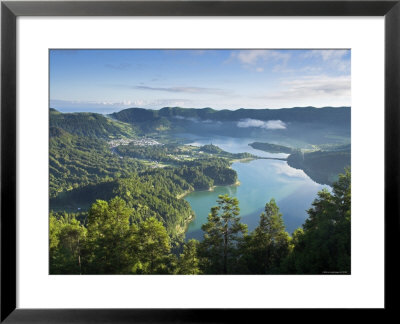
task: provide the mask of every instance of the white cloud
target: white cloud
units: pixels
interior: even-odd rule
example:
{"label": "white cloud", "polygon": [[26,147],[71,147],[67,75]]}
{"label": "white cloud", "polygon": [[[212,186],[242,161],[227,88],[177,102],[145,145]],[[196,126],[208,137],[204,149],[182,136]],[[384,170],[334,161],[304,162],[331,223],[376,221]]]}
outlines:
{"label": "white cloud", "polygon": [[194,87],[160,87],[140,86],[136,86],[133,88],[141,90],[160,91],[171,92],[178,93],[176,92],[195,94],[202,94],[206,93],[209,94],[222,95],[226,95],[228,92],[225,90],[216,88]]}
{"label": "white cloud", "polygon": [[334,67],[341,72],[349,72],[350,70],[350,60],[345,57],[350,53],[350,50],[313,50],[305,53],[304,56],[306,58],[319,58],[328,63],[332,66]]}
{"label": "white cloud", "polygon": [[290,53],[283,53],[278,51],[272,50],[243,50],[231,53],[231,58],[235,58],[239,60],[242,64],[250,65],[255,64],[261,61],[266,61],[270,60],[279,61],[287,61],[290,57]]}
{"label": "white cloud", "polygon": [[245,128],[254,127],[266,129],[286,129],[286,124],[280,120],[273,120],[265,121],[247,118],[248,119],[243,119],[238,122],[237,126],[241,128]]}
{"label": "white cloud", "polygon": [[334,60],[341,59],[345,56],[351,51],[349,50],[335,50],[331,49],[329,50],[315,50],[309,51],[304,54],[305,57],[320,57],[324,61]]}
{"label": "white cloud", "polygon": [[350,76],[331,77],[325,76],[309,76],[291,80],[283,81],[280,88],[283,90],[268,94],[261,97],[265,99],[280,99],[284,100],[289,99],[301,99],[325,98],[327,103],[330,99],[338,97],[350,98],[351,88],[351,80]]}
{"label": "white cloud", "polygon": [[237,60],[242,64],[244,68],[253,70],[257,72],[263,72],[266,64],[271,63],[275,64],[279,64],[279,66],[286,67],[287,63],[290,58],[290,54],[274,50],[241,50],[232,52],[228,61]]}

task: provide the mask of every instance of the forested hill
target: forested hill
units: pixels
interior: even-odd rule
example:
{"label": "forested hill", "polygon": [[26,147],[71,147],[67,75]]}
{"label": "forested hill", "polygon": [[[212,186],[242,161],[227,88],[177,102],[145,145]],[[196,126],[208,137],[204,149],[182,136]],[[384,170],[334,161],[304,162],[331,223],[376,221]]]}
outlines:
{"label": "forested hill", "polygon": [[83,186],[111,180],[117,177],[125,177],[141,168],[142,164],[138,161],[130,158],[121,159],[112,153],[106,141],[88,136],[82,136],[74,135],[58,127],[50,127],[49,132],[50,137],[49,142],[49,185],[50,197],[56,197],[59,193]]}
{"label": "forested hill", "polygon": [[[161,179],[151,178],[144,182],[135,177],[128,179],[120,179],[115,182],[101,185],[113,187],[116,194],[120,195],[108,201],[98,200],[93,203],[81,224],[74,214],[50,213],[49,230],[49,242],[50,274],[59,274],[218,274],[351,274],[351,173],[347,170],[333,185],[332,192],[325,190],[320,191],[307,212],[308,216],[302,227],[295,230],[291,236],[287,233],[280,209],[273,198],[265,204],[264,212],[260,214],[258,226],[249,234],[247,224],[241,222],[239,200],[224,194],[217,197],[217,206],[212,207],[206,223],[202,225],[203,241],[191,240],[179,243],[174,247],[172,239],[168,235],[168,229],[186,222],[184,218],[171,217],[171,211],[185,209],[185,200],[177,200],[168,193],[167,182],[157,183]],[[154,195],[153,190],[157,187],[161,195]],[[169,203],[170,198],[175,202],[174,207]],[[153,206],[157,207],[155,213]]]}
{"label": "forested hill", "polygon": [[280,120],[284,122],[330,123],[339,124],[346,126],[350,126],[350,107],[326,107],[322,108],[308,107],[302,107],[275,109],[251,109],[225,110],[217,110],[210,108],[204,108],[200,109],[194,108],[166,107],[159,110],[155,110],[139,108],[130,108],[109,115],[114,119],[130,123],[152,122],[164,119],[168,120],[179,119],[215,121],[238,121],[244,119],[271,120]]}
{"label": "forested hill", "polygon": [[49,119],[50,127],[56,127],[68,132],[68,133],[80,136],[88,136],[93,138],[110,139],[117,135],[120,137],[131,137],[135,136],[135,132],[133,126],[130,124],[125,123],[108,118],[103,115],[95,113],[62,113],[50,107],[50,117]]}
{"label": "forested hill", "polygon": [[350,168],[351,164],[351,148],[344,145],[342,150],[338,149],[331,151],[321,151],[307,152],[295,151],[287,158],[288,165],[294,168],[301,169],[312,179],[318,183],[331,185],[338,180],[339,174],[344,173],[346,168]]}
{"label": "forested hill", "polygon": [[[196,154],[200,156],[194,160],[191,150],[181,150],[175,145],[152,144],[142,138],[134,142],[130,142],[135,135],[130,125],[97,114],[87,113],[63,114],[51,108],[50,113],[49,142],[49,185],[50,209],[59,213],[70,212],[80,213],[84,220],[88,208],[99,199],[109,200],[118,195],[134,213],[130,221],[140,221],[152,217],[160,221],[171,238],[174,242],[183,240],[186,226],[193,214],[191,207],[182,197],[189,192],[195,190],[207,190],[216,185],[230,185],[237,182],[237,173],[230,168],[229,158],[242,157],[237,154],[231,154],[221,151],[218,157],[205,154]],[[165,165],[159,162],[164,158],[168,158]],[[110,141],[111,137],[122,140]]]}

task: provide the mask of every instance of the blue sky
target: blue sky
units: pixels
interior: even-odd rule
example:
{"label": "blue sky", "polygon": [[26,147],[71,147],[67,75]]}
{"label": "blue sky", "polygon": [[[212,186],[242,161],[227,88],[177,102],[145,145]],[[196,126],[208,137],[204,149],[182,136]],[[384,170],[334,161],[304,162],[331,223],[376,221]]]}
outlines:
{"label": "blue sky", "polygon": [[190,107],[197,108],[210,107],[218,109],[259,108],[288,108],[298,106],[351,106],[350,85],[350,50],[274,50],[50,50],[50,106],[64,112],[85,111],[108,113],[131,107],[139,107],[157,109],[168,106]]}

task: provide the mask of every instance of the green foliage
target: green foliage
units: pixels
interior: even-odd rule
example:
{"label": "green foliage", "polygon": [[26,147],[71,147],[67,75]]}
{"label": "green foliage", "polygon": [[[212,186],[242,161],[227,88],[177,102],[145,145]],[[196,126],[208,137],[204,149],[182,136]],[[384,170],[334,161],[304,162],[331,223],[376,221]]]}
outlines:
{"label": "green foliage", "polygon": [[201,227],[204,232],[204,239],[200,244],[200,249],[202,257],[206,258],[205,273],[226,274],[235,266],[236,261],[235,257],[238,243],[247,231],[247,225],[240,223],[239,210],[240,212],[238,200],[227,195],[220,195],[217,201],[218,206],[212,208],[208,218],[208,222]]}
{"label": "green foliage", "polygon": [[169,273],[168,262],[169,264],[171,246],[169,237],[162,223],[153,217],[152,216],[139,224],[139,228],[137,238],[137,257],[139,261],[133,268],[133,272],[140,274]]}
{"label": "green foliage", "polygon": [[227,158],[232,159],[237,159],[252,158],[256,157],[254,155],[246,152],[244,153],[230,153],[223,150],[217,146],[213,145],[214,144],[210,144],[208,145],[204,145],[200,147],[200,150],[207,153],[214,154],[218,155],[218,156]]}
{"label": "green foliage", "polygon": [[172,242],[164,218],[152,215],[152,208],[145,204],[138,205],[136,201],[140,195],[144,194],[145,187],[138,187],[139,178],[129,180],[124,179],[118,189],[125,194],[125,198],[115,197],[108,201],[98,200],[91,206],[84,226],[76,218],[82,218],[84,214],[58,214],[50,213],[49,226],[50,274],[259,274],[299,274],[350,273],[350,257],[351,181],[350,170],[346,171],[333,186],[333,193],[322,190],[308,211],[309,216],[302,228],[295,231],[291,238],[286,231],[280,211],[274,199],[266,204],[264,213],[260,214],[260,222],[253,232],[247,235],[247,226],[240,222],[238,200],[226,195],[218,197],[218,205],[212,208],[207,223],[202,226],[204,233],[204,239],[201,243],[193,239],[174,249],[183,252],[178,256],[171,253]]}
{"label": "green foliage", "polygon": [[350,122],[350,111],[349,107],[341,107],[337,108],[327,107],[323,108],[305,107],[296,107],[289,109],[240,109],[232,111],[230,110],[215,110],[211,108],[198,109],[192,108],[166,107],[159,110],[146,109],[140,108],[129,108],[110,115],[111,117],[124,122],[140,124],[159,121],[161,119],[165,119],[171,122],[173,121],[177,122],[181,121],[185,123],[189,121],[197,122],[198,121],[219,121],[223,122],[232,121],[236,121],[247,118],[261,120],[281,120],[285,122],[299,122],[312,123],[337,124],[348,125]]}
{"label": "green foliage", "polygon": [[331,185],[338,180],[339,174],[344,172],[346,167],[349,167],[351,163],[351,151],[347,149],[340,151],[319,151],[304,153],[298,150],[289,156],[287,160],[289,165],[294,168],[302,169],[310,178],[319,183]]}
{"label": "green foliage", "polygon": [[129,206],[133,208],[132,221],[137,222],[147,217],[152,216],[163,222],[171,236],[182,235],[182,231],[176,228],[183,229],[186,225],[187,220],[193,212],[188,202],[178,198],[194,189],[206,190],[215,184],[222,185],[236,183],[237,175],[235,171],[227,167],[226,161],[215,160],[205,160],[200,162],[185,164],[180,168],[151,169],[129,177],[76,189],[50,200],[50,206],[57,209],[66,206],[82,208],[89,205],[97,199],[108,200],[117,195],[124,199]]}
{"label": "green foliage", "polygon": [[256,149],[272,153],[292,153],[292,148],[281,145],[278,145],[269,143],[257,142],[254,142],[249,144],[249,146],[253,147],[255,149]]}
{"label": "green foliage", "polygon": [[124,200],[118,197],[116,197],[109,202],[98,200],[93,204],[88,213],[88,234],[86,251],[87,255],[85,267],[87,273],[98,273],[102,274],[113,273],[125,273],[130,265],[130,255],[126,252],[129,248],[131,230],[129,220],[132,211],[126,204]]}
{"label": "green foliage", "polygon": [[224,152],[222,149],[217,146],[210,144],[208,145],[204,145],[200,147],[200,151],[201,150],[208,153],[216,154],[220,154]]}
{"label": "green foliage", "polygon": [[[302,229],[295,230],[292,240],[285,231],[281,213],[274,200],[265,205],[265,213],[261,214],[259,226],[248,236],[244,235],[246,226],[240,223],[238,203],[236,199],[221,195],[218,200],[218,206],[212,208],[207,224],[203,225],[204,239],[201,243],[190,241],[184,245],[183,252],[178,260],[170,253],[171,241],[163,224],[151,215],[151,210],[146,204],[131,208],[132,200],[128,204],[122,199],[117,197],[108,202],[100,200],[93,204],[88,214],[87,229],[81,225],[74,215],[50,214],[49,234],[50,260],[50,273],[55,274],[102,273],[170,273],[189,274],[208,273],[212,274],[225,273],[250,273],[257,274],[280,273],[297,273],[350,272],[350,174],[348,170],[334,186],[332,194],[322,190],[309,211],[309,216]],[[136,188],[134,181],[119,189],[126,193]]]}
{"label": "green foliage", "polygon": [[260,221],[258,227],[246,239],[241,248],[241,271],[245,271],[246,273],[261,274],[279,273],[282,260],[287,257],[290,250],[290,235],[285,231],[285,227],[283,221],[282,216],[274,199],[272,199],[265,205],[265,212],[260,215]]}
{"label": "green foliage", "polygon": [[[175,166],[178,166],[190,164],[194,159],[196,165],[209,164],[210,161],[214,161],[232,159],[254,158],[255,156],[249,153],[231,153],[224,151],[217,146],[213,145],[206,145],[199,148],[191,149],[188,150],[185,146],[180,146],[175,144],[155,145],[147,146],[130,143],[127,145],[121,145],[116,148],[116,150],[121,156],[154,161],[171,164]],[[208,153],[206,154],[200,155],[203,153]]]}
{"label": "green foliage", "polygon": [[126,137],[135,137],[135,131],[131,124],[127,124],[119,121],[108,118],[103,115],[95,113],[61,113],[54,109],[50,109],[50,128],[55,129],[61,129],[67,132],[75,135],[101,139],[107,139],[114,138],[115,135]]}
{"label": "green foliage", "polygon": [[132,124],[139,128],[142,133],[147,134],[150,132],[161,131],[165,131],[170,129],[172,123],[168,119],[164,117],[159,115],[157,110],[146,109],[140,108],[130,108],[109,115],[114,119]]}
{"label": "green foliage", "polygon": [[191,239],[184,245],[183,252],[180,256],[178,263],[178,274],[183,274],[192,275],[201,274],[199,257],[198,255],[199,243],[197,240]]}
{"label": "green foliage", "polygon": [[318,193],[318,198],[313,202],[312,207],[308,211],[309,216],[303,227],[303,232],[298,232],[293,235],[295,243],[294,248],[292,253],[286,262],[286,267],[285,271],[294,271],[297,273],[318,274],[325,273],[345,273],[349,274],[351,270],[350,266],[351,244],[350,238],[351,216],[351,176],[348,169],[345,174],[339,176],[339,180],[333,185],[333,192],[332,194],[325,190]]}
{"label": "green foliage", "polygon": [[168,162],[177,163],[176,154],[184,154],[177,145],[171,145],[173,144],[165,145],[158,145],[144,146],[136,145],[133,143],[131,143],[127,145],[121,145],[116,148],[117,151],[120,155],[134,158],[143,159],[160,162]]}
{"label": "green foliage", "polygon": [[82,247],[85,243],[87,230],[74,218],[70,218],[66,215],[59,217],[51,213],[49,219],[49,242],[50,274],[78,274],[82,273],[81,255]]}
{"label": "green foliage", "polygon": [[[160,132],[174,130],[186,124],[200,124],[200,120],[229,121],[233,122],[245,118],[291,121],[296,122],[307,117],[309,121],[348,121],[348,108],[318,110],[307,108],[275,111],[260,110],[215,111],[209,108],[197,109],[164,108],[158,111],[135,109],[116,113],[113,117],[130,122],[133,126],[96,114],[62,114],[54,110],[50,110],[50,208],[56,210],[82,210],[78,214],[50,213],[49,232],[50,274],[170,274],[297,273],[350,272],[350,173],[336,177],[350,161],[348,146],[326,146],[330,150],[307,153],[295,152],[289,158],[290,165],[301,168],[320,183],[334,183],[332,193],[321,191],[308,212],[309,216],[302,228],[295,231],[291,237],[286,233],[281,214],[274,200],[267,203],[257,228],[247,236],[247,226],[239,222],[239,203],[236,198],[221,196],[217,199],[218,206],[212,208],[207,223],[203,225],[204,239],[201,243],[194,240],[183,243],[184,235],[192,211],[188,202],[179,198],[193,190],[206,190],[213,186],[234,184],[237,180],[237,173],[230,168],[230,161],[237,158],[254,157],[249,153],[231,154],[211,144],[197,149],[174,145],[140,146],[131,144],[111,149],[105,139],[135,136],[135,130]],[[153,160],[166,163],[168,167],[151,169],[137,159]],[[283,146],[259,142],[268,146],[269,150],[283,150]]]}
{"label": "green foliage", "polygon": [[[221,158],[208,158],[206,159],[198,159],[193,161],[189,161],[182,164],[180,168],[176,170],[177,174],[183,177],[187,181],[193,185],[195,189],[209,189],[213,185],[231,185],[237,183],[237,172],[230,168],[230,164],[228,160]],[[195,180],[202,181],[203,185],[199,184],[195,185]],[[207,183],[210,186],[206,187]]]}
{"label": "green foliage", "polygon": [[123,176],[127,176],[138,169],[142,168],[142,164],[135,160],[127,158],[122,159],[117,156],[112,154],[106,142],[102,140],[81,137],[67,133],[61,129],[50,128],[49,157],[49,183],[50,197],[56,197],[59,193],[67,191],[90,184],[95,184],[111,180]]}
{"label": "green foliage", "polygon": [[83,226],[74,218],[67,214],[58,218],[51,212],[50,217],[50,237],[49,241],[50,251],[50,274],[147,274],[176,273],[176,258],[170,253],[171,247],[170,239],[163,224],[152,216],[142,221],[137,225],[129,221],[133,210],[129,208],[123,199],[116,197],[109,201],[97,200],[89,210],[87,228]]}
{"label": "green foliage", "polygon": [[116,179],[116,180],[83,187],[70,191],[50,200],[50,207],[53,209],[62,209],[67,207],[72,210],[89,206],[98,199],[105,200],[109,200],[117,195],[122,198],[132,210],[130,221],[137,224],[142,221],[150,217],[154,217],[163,223],[174,242],[183,239],[184,231],[187,225],[188,220],[193,213],[192,209],[187,201],[178,197],[194,189],[193,187],[180,177],[176,175],[174,170],[170,170],[156,169],[139,174],[133,174],[129,177]]}

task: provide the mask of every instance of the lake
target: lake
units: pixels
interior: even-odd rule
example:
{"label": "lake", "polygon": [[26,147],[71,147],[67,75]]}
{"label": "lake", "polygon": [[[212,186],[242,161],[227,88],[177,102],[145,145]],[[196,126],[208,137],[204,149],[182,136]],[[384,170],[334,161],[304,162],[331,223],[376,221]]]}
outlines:
{"label": "lake", "polygon": [[210,144],[216,145],[225,151],[232,153],[240,153],[247,152],[255,155],[261,157],[268,157],[285,158],[290,154],[280,153],[270,153],[255,149],[247,144],[258,141],[264,141],[266,140],[251,138],[236,138],[224,136],[202,136],[191,134],[185,133],[176,135],[180,138],[182,137],[191,142],[188,145],[200,146]]}
{"label": "lake", "polygon": [[[234,162],[231,167],[237,172],[240,185],[236,186],[220,186],[211,191],[199,191],[193,192],[185,197],[190,204],[195,213],[196,217],[189,225],[186,235],[187,239],[195,238],[201,240],[203,236],[201,225],[205,223],[211,207],[217,205],[216,201],[219,195],[227,194],[237,198],[239,202],[241,221],[249,226],[249,232],[258,225],[260,215],[263,211],[265,205],[273,197],[280,208],[287,231],[291,234],[294,230],[302,225],[307,217],[306,209],[309,209],[318,192],[323,188],[331,190],[329,186],[319,184],[310,179],[303,171],[292,168],[285,161],[259,159],[245,162]],[[288,154],[272,154],[253,149],[247,145],[255,140],[247,139],[225,138],[221,137],[217,138],[198,137],[189,145],[202,145],[212,143],[231,153],[249,152],[259,156],[278,157],[284,157]]]}

